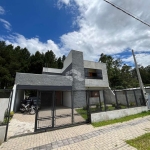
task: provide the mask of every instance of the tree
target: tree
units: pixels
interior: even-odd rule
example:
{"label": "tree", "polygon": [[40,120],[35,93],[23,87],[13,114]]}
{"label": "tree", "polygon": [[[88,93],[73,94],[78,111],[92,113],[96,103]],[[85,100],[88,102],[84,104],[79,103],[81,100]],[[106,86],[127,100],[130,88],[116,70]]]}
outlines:
{"label": "tree", "polygon": [[30,63],[29,72],[32,73],[41,74],[42,72],[42,71],[44,64],[44,59],[43,54],[41,54],[38,50],[35,54],[36,55],[32,55],[30,58]]}
{"label": "tree", "polygon": [[121,66],[122,62],[120,59],[116,59],[116,60],[111,56],[110,55],[106,55],[102,53],[100,56],[99,61],[103,63],[106,63],[108,77],[109,81],[109,85],[112,87],[114,87],[120,85],[121,80],[120,77],[120,69],[119,67]]}
{"label": "tree", "polygon": [[60,56],[57,60],[57,65],[58,69],[62,69],[63,67],[63,63],[61,59],[61,58]]}
{"label": "tree", "polygon": [[51,49],[50,51],[48,50],[45,54],[45,62],[44,62],[46,66],[46,67],[53,68],[57,68],[57,60],[55,55]]}

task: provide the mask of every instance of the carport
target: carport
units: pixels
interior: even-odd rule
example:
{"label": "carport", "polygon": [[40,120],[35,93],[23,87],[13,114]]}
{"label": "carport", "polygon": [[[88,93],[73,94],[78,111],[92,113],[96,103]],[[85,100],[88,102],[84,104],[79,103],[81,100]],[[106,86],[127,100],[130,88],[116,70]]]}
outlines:
{"label": "carport", "polygon": [[[38,108],[34,117],[32,117],[32,124],[34,123],[34,132],[41,130],[46,130],[52,128],[62,127],[80,123],[84,123],[87,121],[80,116],[76,111],[76,108],[74,108],[75,102],[74,104],[73,98],[74,92],[73,94],[72,85],[72,77],[63,76],[55,75],[35,74],[31,74],[17,73],[16,76],[15,85],[16,89],[13,91],[15,91],[14,98],[12,101],[13,105],[13,109],[16,113],[19,110],[21,101],[24,97],[25,96],[24,91],[27,90],[32,90],[36,91],[37,95],[37,99],[41,101],[41,105],[39,110]],[[29,115],[24,115],[24,121],[29,119],[27,117],[31,118]]]}

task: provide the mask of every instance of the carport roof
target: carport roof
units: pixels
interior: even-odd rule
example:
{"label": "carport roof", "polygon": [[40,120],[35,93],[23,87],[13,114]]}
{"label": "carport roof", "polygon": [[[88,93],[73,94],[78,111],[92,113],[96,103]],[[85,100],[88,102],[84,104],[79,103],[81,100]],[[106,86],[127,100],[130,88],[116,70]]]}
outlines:
{"label": "carport roof", "polygon": [[38,74],[22,73],[16,73],[15,84],[16,84],[18,88],[23,89],[23,88],[26,89],[40,88],[40,89],[45,88],[56,87],[54,88],[58,87],[60,88],[67,87],[65,88],[69,87],[72,87],[72,77],[70,76],[51,75],[42,74]]}

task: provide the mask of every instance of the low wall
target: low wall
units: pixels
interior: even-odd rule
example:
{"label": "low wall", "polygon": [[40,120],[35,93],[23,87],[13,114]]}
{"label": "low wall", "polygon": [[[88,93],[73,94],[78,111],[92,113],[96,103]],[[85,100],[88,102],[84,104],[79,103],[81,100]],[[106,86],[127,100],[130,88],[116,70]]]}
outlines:
{"label": "low wall", "polygon": [[0,122],[2,122],[4,118],[4,114],[6,110],[8,107],[9,98],[0,98]]}
{"label": "low wall", "polygon": [[6,126],[0,126],[0,145],[4,142],[4,138],[5,134]]}
{"label": "low wall", "polygon": [[141,107],[137,107],[133,108],[123,109],[111,111],[103,112],[95,113],[91,114],[91,122],[94,123],[92,122],[97,122],[102,121],[115,119],[131,115],[140,113],[144,111],[148,111],[147,106],[143,106]]}

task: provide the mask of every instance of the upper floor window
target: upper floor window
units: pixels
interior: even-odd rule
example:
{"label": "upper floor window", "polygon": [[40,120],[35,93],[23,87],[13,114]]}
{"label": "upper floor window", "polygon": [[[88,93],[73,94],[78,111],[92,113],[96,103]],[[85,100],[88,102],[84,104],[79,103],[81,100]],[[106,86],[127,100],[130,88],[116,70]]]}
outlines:
{"label": "upper floor window", "polygon": [[102,70],[100,69],[94,69],[84,68],[85,76],[86,79],[103,79],[102,72]]}

